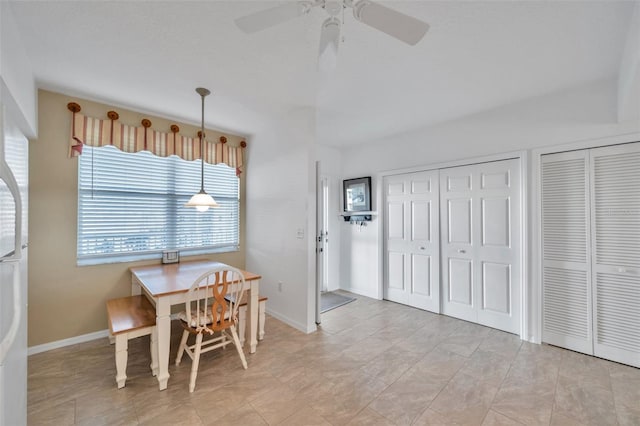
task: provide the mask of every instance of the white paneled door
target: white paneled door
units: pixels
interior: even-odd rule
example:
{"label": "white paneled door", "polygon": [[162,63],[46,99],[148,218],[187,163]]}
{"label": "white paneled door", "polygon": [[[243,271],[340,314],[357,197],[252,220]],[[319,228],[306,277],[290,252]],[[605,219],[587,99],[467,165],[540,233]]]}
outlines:
{"label": "white paneled door", "polygon": [[438,170],[384,177],[383,181],[384,201],[385,208],[384,229],[385,252],[384,259],[384,297],[389,300],[438,313],[440,309],[439,298],[439,246],[438,205],[439,201],[438,188]]}
{"label": "white paneled door", "polygon": [[520,270],[521,266],[520,239],[521,226],[520,219],[520,164],[518,159],[507,160],[450,168],[440,170],[440,201],[442,299],[442,310],[444,314],[514,333],[520,333]]}

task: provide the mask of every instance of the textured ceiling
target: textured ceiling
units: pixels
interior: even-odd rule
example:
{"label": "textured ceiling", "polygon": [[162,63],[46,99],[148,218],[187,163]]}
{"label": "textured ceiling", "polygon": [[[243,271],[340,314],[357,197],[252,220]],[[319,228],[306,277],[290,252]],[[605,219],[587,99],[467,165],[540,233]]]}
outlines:
{"label": "textured ceiling", "polygon": [[273,115],[296,107],[317,108],[317,138],[320,143],[340,146],[357,143],[456,118],[509,103],[617,75],[634,2],[598,1],[445,1],[394,1],[381,3],[428,22],[432,26],[424,39],[413,48],[356,21],[348,10],[345,14],[337,68],[331,75],[322,75],[316,70],[320,25],[327,14],[316,8],[310,14],[256,34],[246,35],[235,27],[233,19],[283,2],[211,1],[135,1],[123,2],[87,1],[18,1],[11,4],[40,87],[193,123],[199,122],[199,99],[193,88],[204,85],[215,94],[207,99],[206,120],[208,126],[247,135],[260,131],[261,125]]}

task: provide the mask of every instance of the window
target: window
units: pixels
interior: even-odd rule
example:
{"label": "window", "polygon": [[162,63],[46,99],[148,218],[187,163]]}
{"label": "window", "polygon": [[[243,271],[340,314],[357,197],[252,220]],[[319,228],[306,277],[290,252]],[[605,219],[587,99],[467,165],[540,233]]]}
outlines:
{"label": "window", "polygon": [[159,257],[162,250],[177,249],[184,255],[238,250],[239,241],[239,181],[234,169],[224,164],[212,165],[204,163],[205,189],[221,206],[203,213],[183,206],[200,188],[200,161],[187,161],[175,156],[165,158],[156,156],[148,152],[126,153],[111,146],[95,148],[84,146],[83,154],[79,157],[78,220],[77,255],[79,265],[106,263]]}

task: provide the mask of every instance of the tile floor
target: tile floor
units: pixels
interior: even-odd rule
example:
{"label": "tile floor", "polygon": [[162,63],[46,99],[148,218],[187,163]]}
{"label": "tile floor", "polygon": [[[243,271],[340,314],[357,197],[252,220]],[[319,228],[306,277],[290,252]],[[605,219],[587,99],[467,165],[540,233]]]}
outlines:
{"label": "tile floor", "polygon": [[[266,335],[255,354],[248,355],[249,370],[244,371],[233,348],[208,353],[202,356],[195,393],[188,393],[189,359],[184,359],[180,367],[170,366],[169,388],[161,393],[149,371],[148,337],[131,341],[127,385],[121,390],[116,389],[113,347],[104,339],[34,355],[29,358],[28,425],[198,425],[205,424],[228,425],[483,425],[640,425],[640,370],[550,346],[523,343],[516,336],[466,322],[391,303],[357,296],[357,301],[323,314],[321,331],[306,335],[271,317],[267,318]],[[176,356],[180,326],[174,323],[171,358]]]}

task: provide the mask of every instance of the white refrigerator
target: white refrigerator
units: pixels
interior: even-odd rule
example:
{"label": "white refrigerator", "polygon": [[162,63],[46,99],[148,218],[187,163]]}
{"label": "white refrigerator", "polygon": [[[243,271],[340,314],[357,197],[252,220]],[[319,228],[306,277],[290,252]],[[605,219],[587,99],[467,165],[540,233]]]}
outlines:
{"label": "white refrigerator", "polygon": [[27,253],[28,141],[11,121],[3,108],[0,114],[0,426],[18,426],[27,424]]}

